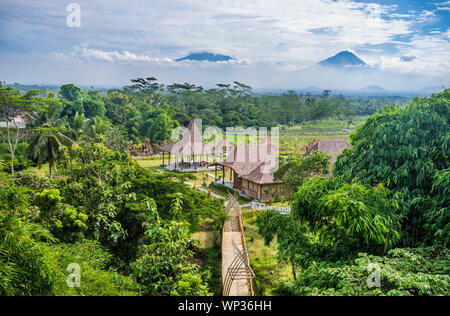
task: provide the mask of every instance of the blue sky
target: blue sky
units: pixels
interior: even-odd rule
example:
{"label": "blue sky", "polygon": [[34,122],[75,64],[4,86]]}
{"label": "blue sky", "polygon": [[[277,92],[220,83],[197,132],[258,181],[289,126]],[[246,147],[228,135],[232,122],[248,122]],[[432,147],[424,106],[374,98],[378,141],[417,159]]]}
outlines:
{"label": "blue sky", "polygon": [[[418,86],[450,84],[450,1],[413,1],[289,0],[173,0],[72,0],[81,7],[81,28],[69,28],[66,23],[68,1],[54,0],[0,0],[0,81],[30,83],[65,83],[117,85],[125,84],[133,77],[153,75],[168,83],[188,81],[206,85],[235,80],[245,81],[257,87],[290,88],[323,84],[332,88],[343,88],[334,77],[318,76],[309,82],[305,79],[311,66],[343,50],[352,50],[372,67],[386,74],[392,74],[396,81],[383,80],[381,74],[374,75],[373,83],[369,78],[358,84],[388,84],[398,89],[405,89],[407,85],[405,78],[413,77]],[[174,61],[188,53],[206,51],[233,56],[236,60],[217,64]],[[345,89],[358,83],[345,79]]]}

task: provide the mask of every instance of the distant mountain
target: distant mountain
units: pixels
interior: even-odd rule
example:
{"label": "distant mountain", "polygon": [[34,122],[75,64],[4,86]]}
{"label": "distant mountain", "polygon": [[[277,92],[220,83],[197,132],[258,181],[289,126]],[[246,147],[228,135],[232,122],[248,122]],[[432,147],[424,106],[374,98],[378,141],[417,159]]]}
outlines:
{"label": "distant mountain", "polygon": [[369,86],[362,89],[359,91],[366,92],[385,93],[389,92],[389,90],[388,90],[376,85],[371,85],[373,86]]}
{"label": "distant mountain", "polygon": [[216,62],[233,60],[235,59],[231,57],[226,55],[216,54],[207,52],[204,52],[200,53],[193,53],[181,58],[175,60],[178,61],[190,60],[193,61],[201,61]]}
{"label": "distant mountain", "polygon": [[367,66],[367,64],[353,53],[349,51],[342,51],[334,56],[320,62],[318,65],[328,67],[342,68]]}

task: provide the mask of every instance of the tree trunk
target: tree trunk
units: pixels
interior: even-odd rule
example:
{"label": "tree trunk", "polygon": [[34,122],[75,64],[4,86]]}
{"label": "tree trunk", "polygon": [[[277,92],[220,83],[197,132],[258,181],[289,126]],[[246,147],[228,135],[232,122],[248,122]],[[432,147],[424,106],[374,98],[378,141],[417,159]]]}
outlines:
{"label": "tree trunk", "polygon": [[296,274],[294,261],[291,259],[292,271],[293,276],[294,280],[297,280],[297,278]]}
{"label": "tree trunk", "polygon": [[10,167],[12,176],[14,176],[14,152],[11,152],[10,155],[11,161],[11,165]]}
{"label": "tree trunk", "polygon": [[49,180],[52,180],[52,175],[53,163],[52,150],[50,144],[48,144],[48,153],[49,169]]}
{"label": "tree trunk", "polygon": [[53,163],[50,159],[49,161],[49,180],[52,180],[52,175]]}
{"label": "tree trunk", "polygon": [[9,118],[10,117],[6,116],[6,122],[7,138],[10,154],[11,163],[10,167],[11,173],[14,177],[14,166],[13,162],[14,156],[14,151],[11,142],[11,136],[9,126]]}
{"label": "tree trunk", "polygon": [[7,115],[6,119],[7,139],[10,153],[11,163],[10,169],[11,171],[12,176],[14,176],[14,162],[15,152],[20,139],[20,131],[19,127],[16,122],[14,116],[12,119],[14,125],[16,129],[16,131],[15,140],[11,135],[9,123],[9,118]]}

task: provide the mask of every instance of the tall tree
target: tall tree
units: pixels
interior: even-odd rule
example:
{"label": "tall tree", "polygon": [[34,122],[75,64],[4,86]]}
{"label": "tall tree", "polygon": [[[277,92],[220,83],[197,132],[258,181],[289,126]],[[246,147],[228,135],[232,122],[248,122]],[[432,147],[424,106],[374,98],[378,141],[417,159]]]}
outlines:
{"label": "tall tree", "polygon": [[48,161],[49,165],[49,179],[51,180],[53,176],[53,170],[62,150],[62,147],[73,142],[67,135],[67,131],[66,118],[60,116],[64,109],[57,99],[47,99],[47,105],[40,111],[33,114],[31,123],[33,134],[29,147],[29,151],[33,156],[34,158],[38,158],[38,165],[40,166],[43,161]]}
{"label": "tall tree", "polygon": [[25,116],[33,107],[33,102],[38,93],[36,90],[31,90],[21,96],[18,91],[8,87],[3,87],[0,82],[0,111],[2,116],[5,120],[5,126],[3,134],[4,134],[8,145],[8,149],[10,153],[10,169],[12,174],[14,175],[14,162],[17,146],[21,140],[25,135],[24,128],[26,127],[17,121],[18,116]]}
{"label": "tall tree", "polygon": [[[426,238],[430,244],[444,237],[442,228],[448,227],[449,209],[441,203],[445,201],[442,197],[442,184],[448,183],[448,174],[443,171],[449,168],[450,146],[450,89],[429,98],[417,99],[411,104],[406,106],[389,106],[367,120],[351,137],[352,149],[346,149],[336,162],[334,174],[341,176],[348,182],[355,180],[362,184],[375,185],[382,183],[393,192],[399,192],[401,196],[401,203],[405,216],[403,224],[403,229],[405,233],[405,244],[415,246]],[[435,225],[435,219],[439,212],[443,214],[442,223],[439,227]]]}
{"label": "tall tree", "polygon": [[72,135],[74,142],[79,143],[87,137],[86,133],[90,120],[85,118],[84,114],[81,114],[77,112],[74,117],[73,121],[70,126],[69,130]]}
{"label": "tall tree", "polygon": [[299,155],[292,155],[284,161],[280,163],[279,169],[274,174],[275,179],[283,181],[281,188],[288,197],[292,198],[302,184],[309,178],[315,176],[327,175],[329,173],[330,165],[330,160],[327,155],[316,150],[312,155],[304,158]]}

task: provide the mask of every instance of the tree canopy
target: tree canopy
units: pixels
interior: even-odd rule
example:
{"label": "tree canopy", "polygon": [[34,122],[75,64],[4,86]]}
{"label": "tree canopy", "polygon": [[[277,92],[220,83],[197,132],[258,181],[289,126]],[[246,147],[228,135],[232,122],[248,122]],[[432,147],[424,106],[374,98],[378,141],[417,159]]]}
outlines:
{"label": "tree canopy", "polygon": [[[443,185],[449,183],[450,131],[450,89],[429,98],[415,99],[412,104],[404,106],[389,106],[367,120],[351,137],[352,148],[344,151],[335,164],[334,174],[349,182],[354,179],[360,183],[371,185],[383,184],[393,192],[397,194],[405,216],[404,227],[406,244],[415,245],[425,239],[431,242],[438,239],[445,243],[449,241],[449,228],[450,209],[443,204]],[[436,217],[440,217],[440,225],[436,224]]]}

